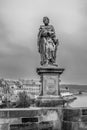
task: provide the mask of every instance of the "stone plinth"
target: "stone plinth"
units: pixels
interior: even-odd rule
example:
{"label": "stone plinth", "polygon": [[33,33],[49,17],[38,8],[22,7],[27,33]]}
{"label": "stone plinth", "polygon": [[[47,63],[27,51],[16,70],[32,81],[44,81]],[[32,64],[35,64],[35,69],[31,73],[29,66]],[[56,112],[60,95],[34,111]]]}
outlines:
{"label": "stone plinth", "polygon": [[48,107],[53,106],[63,105],[64,103],[64,101],[60,94],[60,84],[59,86],[60,79],[60,75],[63,73],[64,69],[65,68],[59,68],[56,66],[46,65],[48,66],[44,66],[37,68],[37,72],[39,76],[40,74],[41,82],[41,91],[40,95],[37,100],[36,103],[37,104],[39,104],[36,106],[50,106]]}
{"label": "stone plinth", "polygon": [[52,96],[53,97],[47,96],[39,96],[36,101],[36,106],[39,107],[52,107],[65,106],[63,105],[67,102],[60,96],[54,96],[56,97]]}

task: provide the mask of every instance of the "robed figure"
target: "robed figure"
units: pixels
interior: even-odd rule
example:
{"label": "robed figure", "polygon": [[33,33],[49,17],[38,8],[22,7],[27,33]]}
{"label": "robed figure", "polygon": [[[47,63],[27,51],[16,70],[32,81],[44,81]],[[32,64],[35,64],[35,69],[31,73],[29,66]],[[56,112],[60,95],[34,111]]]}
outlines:
{"label": "robed figure", "polygon": [[41,65],[50,64],[54,64],[56,60],[56,55],[57,47],[59,43],[58,44],[58,39],[56,37],[54,27],[51,25],[49,25],[49,18],[48,17],[44,17],[43,20],[44,25],[41,25],[39,30],[38,37],[38,50],[41,56]]}

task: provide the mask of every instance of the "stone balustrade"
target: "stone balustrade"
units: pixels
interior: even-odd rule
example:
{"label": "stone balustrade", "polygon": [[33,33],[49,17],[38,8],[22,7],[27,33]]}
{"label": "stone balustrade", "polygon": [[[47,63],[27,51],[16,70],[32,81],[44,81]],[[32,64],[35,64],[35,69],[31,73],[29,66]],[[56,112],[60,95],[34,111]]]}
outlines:
{"label": "stone balustrade", "polygon": [[43,126],[44,128],[44,130],[48,128],[45,127],[49,127],[50,130],[52,129],[53,130],[87,130],[87,108],[71,108],[57,107],[53,107],[49,108],[43,107],[45,108],[30,108],[6,109],[0,109],[0,130],[15,130],[19,129],[19,130],[23,128],[23,130],[28,130],[29,128],[34,129],[34,125],[38,130],[42,130]]}

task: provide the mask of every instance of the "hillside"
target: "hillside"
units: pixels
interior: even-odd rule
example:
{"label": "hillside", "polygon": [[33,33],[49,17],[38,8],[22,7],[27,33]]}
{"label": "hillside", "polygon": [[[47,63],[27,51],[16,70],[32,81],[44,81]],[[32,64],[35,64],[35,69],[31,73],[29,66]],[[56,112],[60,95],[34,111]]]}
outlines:
{"label": "hillside", "polygon": [[78,91],[87,92],[87,85],[79,85],[67,84],[61,84],[61,88],[69,88],[70,91],[74,90]]}

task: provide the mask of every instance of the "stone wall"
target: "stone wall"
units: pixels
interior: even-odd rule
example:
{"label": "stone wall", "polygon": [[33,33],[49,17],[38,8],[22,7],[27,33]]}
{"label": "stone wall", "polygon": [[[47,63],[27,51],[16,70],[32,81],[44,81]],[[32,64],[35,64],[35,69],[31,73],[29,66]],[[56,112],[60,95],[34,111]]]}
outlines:
{"label": "stone wall", "polygon": [[62,113],[62,109],[60,107],[58,108],[36,108],[28,109],[30,108],[18,109],[6,109],[0,110],[0,130],[29,130],[31,128],[33,130],[34,128],[34,127],[38,129],[39,127],[39,130],[42,130],[44,126],[44,130],[48,129],[47,128],[47,127],[51,130],[51,129],[54,130],[61,130]]}
{"label": "stone wall", "polygon": [[52,129],[53,130],[87,130],[87,108],[65,108],[59,107],[57,108],[53,107],[46,108],[47,107],[43,108],[34,108],[10,109],[0,109],[0,130],[29,130],[30,127],[31,129],[31,130],[35,129],[36,130],[42,130],[43,127],[45,130],[46,130],[48,126],[50,130]]}
{"label": "stone wall", "polygon": [[64,109],[63,110],[63,117],[62,126],[62,130],[87,130],[87,108],[66,108]]}

